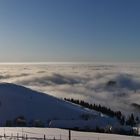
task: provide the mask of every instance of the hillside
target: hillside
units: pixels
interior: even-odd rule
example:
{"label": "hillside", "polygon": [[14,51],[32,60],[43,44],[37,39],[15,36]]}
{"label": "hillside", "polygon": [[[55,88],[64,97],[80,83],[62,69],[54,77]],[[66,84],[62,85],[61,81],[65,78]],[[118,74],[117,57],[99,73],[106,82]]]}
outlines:
{"label": "hillside", "polygon": [[32,126],[31,122],[40,121],[44,124],[43,125],[47,127],[66,128],[88,130],[96,130],[97,128],[110,130],[113,127],[114,130],[119,129],[121,126],[117,120],[117,119],[113,118],[96,111],[87,109],[80,106],[54,97],[47,94],[35,91],[22,86],[17,85],[8,83],[1,83],[0,86],[0,121],[2,126],[5,126],[8,121],[8,126],[12,125],[13,126],[17,126],[17,124],[14,124],[16,119],[17,120],[23,122],[23,117],[26,122],[26,126]]}
{"label": "hillside", "polygon": [[5,122],[7,120],[12,120],[16,118],[18,116],[23,116],[28,120],[36,120],[38,119],[43,121],[44,122],[48,121],[46,120],[59,119],[78,119],[82,114],[87,113],[93,115],[97,115],[97,112],[87,110],[83,109],[80,107],[62,100],[56,98],[46,94],[35,91],[32,90],[18,85],[6,83],[2,83],[1,85],[0,83],[0,120],[1,122]]}

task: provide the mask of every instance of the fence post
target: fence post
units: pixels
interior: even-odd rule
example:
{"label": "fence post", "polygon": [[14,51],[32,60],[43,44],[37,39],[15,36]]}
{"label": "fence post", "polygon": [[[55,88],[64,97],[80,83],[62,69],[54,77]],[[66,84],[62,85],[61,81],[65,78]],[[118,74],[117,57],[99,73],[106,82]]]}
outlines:
{"label": "fence post", "polygon": [[60,135],[60,140],[61,140],[61,133]]}
{"label": "fence post", "polygon": [[4,138],[6,138],[6,134],[4,132]]}
{"label": "fence post", "polygon": [[5,126],[4,128],[4,136],[3,134],[4,138],[6,137],[5,130]]}
{"label": "fence post", "polygon": [[46,140],[46,136],[44,134],[44,140]]}
{"label": "fence post", "polygon": [[13,133],[11,133],[11,140],[13,137]]}
{"label": "fence post", "polygon": [[22,129],[22,140],[23,140],[23,127]]}
{"label": "fence post", "polygon": [[18,140],[19,134],[17,132],[17,140]]}
{"label": "fence post", "polygon": [[71,140],[71,130],[69,130],[69,140]]}

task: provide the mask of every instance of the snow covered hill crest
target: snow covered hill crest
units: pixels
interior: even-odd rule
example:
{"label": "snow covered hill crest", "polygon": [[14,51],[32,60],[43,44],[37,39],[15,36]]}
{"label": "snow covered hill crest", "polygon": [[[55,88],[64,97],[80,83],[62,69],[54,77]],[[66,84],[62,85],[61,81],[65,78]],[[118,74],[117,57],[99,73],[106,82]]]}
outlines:
{"label": "snow covered hill crest", "polygon": [[8,120],[13,120],[17,117],[20,116],[24,116],[28,121],[33,120],[40,120],[46,123],[50,120],[67,120],[78,119],[84,114],[88,114],[92,116],[93,118],[98,115],[99,115],[99,113],[92,111],[84,109],[81,107],[62,100],[41,92],[34,91],[25,87],[9,83],[1,83],[0,86],[0,122],[5,122]]}
{"label": "snow covered hill crest", "polygon": [[0,86],[0,118],[1,126],[18,126],[16,125],[34,126],[35,123],[43,124],[43,126],[48,127],[64,128],[71,129],[76,128],[84,130],[85,129],[89,129],[94,130],[98,127],[99,128],[107,128],[109,131],[111,127],[116,128],[122,127],[120,125],[120,124],[117,119],[104,115],[99,112],[92,110],[87,109],[69,102],[65,101],[49,95],[48,94],[35,91],[22,86],[9,83],[1,83]]}

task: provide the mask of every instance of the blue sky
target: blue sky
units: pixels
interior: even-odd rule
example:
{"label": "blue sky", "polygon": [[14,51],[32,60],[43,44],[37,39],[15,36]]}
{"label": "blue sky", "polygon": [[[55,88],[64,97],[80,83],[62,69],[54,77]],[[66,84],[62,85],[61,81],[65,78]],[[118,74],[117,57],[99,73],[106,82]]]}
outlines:
{"label": "blue sky", "polygon": [[92,61],[127,62],[139,62],[140,58],[139,52],[140,52],[140,0],[0,0],[0,62],[34,62],[57,61]]}

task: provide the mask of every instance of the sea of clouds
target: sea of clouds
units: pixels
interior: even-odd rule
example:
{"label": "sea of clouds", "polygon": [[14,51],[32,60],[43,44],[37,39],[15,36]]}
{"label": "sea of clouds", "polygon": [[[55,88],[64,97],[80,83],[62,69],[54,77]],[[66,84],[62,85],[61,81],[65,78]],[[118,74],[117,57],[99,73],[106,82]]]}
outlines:
{"label": "sea of clouds", "polygon": [[48,64],[0,64],[0,82],[7,82],[25,86],[39,91],[44,92],[57,97],[62,98],[72,98],[84,100],[88,102],[93,103],[104,105],[113,109],[117,111],[120,110],[127,114],[133,112],[136,114],[140,115],[140,64],[104,64],[100,63],[92,64],[63,64],[56,64],[58,63]]}

